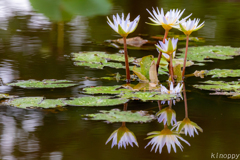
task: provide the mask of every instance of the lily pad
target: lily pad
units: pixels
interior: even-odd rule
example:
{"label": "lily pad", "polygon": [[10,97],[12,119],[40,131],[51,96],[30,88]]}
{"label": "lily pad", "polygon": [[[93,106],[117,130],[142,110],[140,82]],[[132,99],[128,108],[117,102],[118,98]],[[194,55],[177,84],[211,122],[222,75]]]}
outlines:
{"label": "lily pad", "polygon": [[86,92],[83,93],[90,94],[118,94],[128,92],[133,92],[129,89],[120,89],[121,87],[121,85],[118,85],[114,86],[101,86],[86,88],[82,89]]}
{"label": "lily pad", "polygon": [[[190,60],[200,62],[211,62],[213,61],[209,59],[218,59],[223,60],[228,59],[232,59],[234,55],[235,56],[240,55],[240,48],[233,48],[229,46],[201,46],[199,47],[189,47],[188,50],[188,54],[187,59]],[[185,50],[185,48],[179,50],[183,52],[177,57],[181,58],[184,58]]]}
{"label": "lily pad", "polygon": [[62,88],[69,87],[77,85],[72,82],[74,81],[64,80],[57,80],[51,79],[47,79],[42,81],[32,80],[18,80],[17,82],[13,83],[8,83],[5,85],[12,86],[17,86],[23,88]]}
{"label": "lily pad", "polygon": [[231,82],[217,81],[207,81],[202,83],[206,83],[208,85],[194,85],[195,88],[203,89],[205,90],[220,91],[231,91],[240,92],[240,85],[238,81],[234,82],[235,81]]}
{"label": "lily pad", "polygon": [[206,71],[206,75],[211,75],[212,77],[213,78],[217,78],[222,77],[226,78],[224,77],[240,77],[240,70],[238,69],[213,69],[215,70]]}
{"label": "lily pad", "polygon": [[87,114],[86,116],[90,118],[92,120],[102,120],[113,123],[114,122],[135,122],[133,123],[140,122],[149,122],[155,119],[155,116],[153,115],[148,115],[146,111],[142,111],[134,112],[134,113],[130,111],[121,111],[117,109],[113,109],[109,111],[101,110],[100,113],[92,114]]}
{"label": "lily pad", "polygon": [[90,96],[85,97],[74,98],[71,100],[65,100],[65,103],[69,105],[78,106],[112,106],[122,104],[128,102],[128,99],[122,98],[112,98],[109,96],[100,96],[96,97]]}
{"label": "lily pad", "polygon": [[[75,62],[74,64],[77,66],[85,66],[96,69],[104,69],[102,68],[106,66],[109,67],[119,69],[125,69],[125,66],[120,63],[110,62],[103,63],[99,63],[83,62]],[[130,65],[130,69],[132,68]]]}
{"label": "lily pad", "polygon": [[5,104],[13,106],[20,108],[39,108],[37,107],[44,108],[53,108],[62,106],[66,106],[65,105],[62,100],[63,99],[45,99],[44,101],[44,97],[26,97],[22,98],[18,98],[10,100]]}
{"label": "lily pad", "polygon": [[176,98],[176,95],[170,94],[161,94],[158,92],[141,92],[129,93],[130,92],[126,93],[120,96],[123,98],[134,99],[139,100],[139,99],[143,101],[154,100],[165,100],[163,101],[174,99],[172,98]]}
{"label": "lily pad", "polygon": [[[97,63],[109,61],[112,61],[125,62],[125,59],[124,54],[117,54],[119,53],[113,54],[108,54],[104,52],[97,51],[95,52],[84,52],[76,53],[72,53],[72,58],[73,56],[72,60],[75,61],[82,61],[86,62]],[[134,58],[132,57],[128,57],[129,62],[133,62],[134,60]]]}

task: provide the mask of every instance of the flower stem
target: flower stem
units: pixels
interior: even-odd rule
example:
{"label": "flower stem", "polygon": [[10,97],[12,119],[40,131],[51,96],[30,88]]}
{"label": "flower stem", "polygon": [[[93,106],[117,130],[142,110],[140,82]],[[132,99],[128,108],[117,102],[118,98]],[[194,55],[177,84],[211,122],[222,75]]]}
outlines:
{"label": "flower stem", "polygon": [[[162,56],[162,52],[160,50],[158,57],[156,65],[157,72],[158,74],[159,64],[160,66],[160,61]],[[170,30],[165,30],[164,38],[163,39],[163,43],[165,43],[165,39],[167,38],[168,32]]]}
{"label": "flower stem", "polygon": [[130,73],[128,60],[127,45],[126,41],[126,37],[123,37],[124,43],[124,50],[125,60],[126,74],[126,79],[127,77],[126,82],[129,83],[130,83]]}
{"label": "flower stem", "polygon": [[156,101],[158,102],[159,111],[162,109],[161,102],[160,100]]}
{"label": "flower stem", "polygon": [[127,111],[127,109],[128,103],[124,103],[124,106],[123,111]]}
{"label": "flower stem", "polygon": [[187,35],[186,40],[186,46],[185,55],[183,68],[182,75],[182,79],[184,79],[185,70],[187,58],[188,46],[189,39],[189,35]]}
{"label": "flower stem", "polygon": [[173,72],[172,58],[172,53],[170,56],[170,60],[169,73],[171,75],[171,79],[174,85],[174,79],[173,75],[174,77]]}
{"label": "flower stem", "polygon": [[185,118],[188,118],[188,114],[187,101],[186,92],[185,88],[185,84],[183,81],[183,91],[184,97],[185,111]]}

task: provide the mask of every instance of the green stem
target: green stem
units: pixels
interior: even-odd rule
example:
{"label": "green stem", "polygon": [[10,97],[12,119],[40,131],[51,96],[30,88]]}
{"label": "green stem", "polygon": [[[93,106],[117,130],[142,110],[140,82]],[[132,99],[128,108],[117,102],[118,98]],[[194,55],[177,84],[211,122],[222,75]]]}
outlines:
{"label": "green stem", "polygon": [[185,71],[186,63],[187,59],[188,45],[189,39],[189,35],[187,35],[186,42],[186,46],[185,55],[183,68],[182,75],[183,80],[184,79]]}
{"label": "green stem", "polygon": [[126,82],[129,83],[130,83],[130,73],[128,60],[127,45],[126,41],[126,37],[123,37],[124,43],[124,50],[125,60],[126,74],[126,79],[127,77]]}
{"label": "green stem", "polygon": [[[159,64],[160,66],[160,61],[162,56],[162,52],[160,50],[158,57],[156,65],[157,72],[158,74]],[[165,30],[164,38],[163,39],[163,43],[165,43],[165,39],[166,39],[168,34],[168,30]]]}

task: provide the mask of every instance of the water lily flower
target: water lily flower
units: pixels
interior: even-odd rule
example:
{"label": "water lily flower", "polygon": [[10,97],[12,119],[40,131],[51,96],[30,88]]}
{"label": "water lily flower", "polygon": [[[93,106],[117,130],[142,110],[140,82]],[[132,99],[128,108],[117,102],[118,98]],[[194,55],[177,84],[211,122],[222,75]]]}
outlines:
{"label": "water lily flower", "polygon": [[160,124],[162,121],[165,126],[166,124],[169,125],[171,124],[173,126],[174,124],[172,123],[177,123],[176,120],[176,113],[172,108],[168,107],[167,107],[163,109],[156,113],[158,114],[155,115],[159,116],[158,121]]}
{"label": "water lily flower", "polygon": [[178,26],[179,23],[185,20],[191,16],[191,14],[188,16],[184,18],[180,21],[179,20],[185,10],[185,8],[183,11],[176,9],[175,11],[175,9],[168,11],[164,16],[164,12],[162,7],[161,9],[161,13],[158,8],[159,7],[156,7],[156,11],[153,7],[152,14],[147,8],[147,10],[152,17],[149,17],[149,19],[154,23],[148,23],[151,25],[162,25],[162,26],[165,30],[169,30],[173,27]]}
{"label": "water lily flower", "polygon": [[182,121],[177,122],[177,124],[173,126],[172,130],[176,128],[176,130],[178,133],[182,131],[186,132],[185,133],[185,135],[189,134],[190,138],[192,135],[194,138],[194,132],[198,135],[197,129],[201,132],[203,132],[202,128],[197,125],[197,124],[189,120],[191,119],[188,118],[184,118],[184,120]]}
{"label": "water lily flower", "polygon": [[165,86],[161,85],[161,93],[164,94],[178,94],[182,91],[183,85],[183,84],[178,83],[176,87],[174,88],[173,84],[171,81],[170,87],[169,91]]}
{"label": "water lily flower", "polygon": [[181,30],[185,35],[189,35],[194,31],[196,31],[200,29],[204,26],[204,22],[202,22],[199,26],[198,24],[200,20],[201,19],[192,19],[194,20],[189,19],[188,20],[183,22],[179,23],[179,30]]}
{"label": "water lily flower", "polygon": [[124,15],[122,12],[122,17],[120,17],[117,13],[115,17],[113,14],[113,23],[107,16],[108,21],[107,22],[113,30],[114,30],[118,33],[123,37],[124,45],[124,53],[125,59],[126,75],[126,79],[127,83],[130,83],[130,73],[128,60],[127,45],[126,41],[126,37],[135,30],[138,24],[140,17],[141,16],[137,16],[132,22],[128,19],[130,19],[130,15],[129,13],[124,21]]}
{"label": "water lily flower", "polygon": [[183,79],[184,78],[186,63],[187,59],[188,45],[189,39],[189,35],[194,31],[196,31],[200,29],[204,26],[204,22],[202,22],[199,26],[198,24],[200,20],[201,19],[192,19],[194,20],[189,19],[188,21],[184,21],[180,23],[179,22],[179,26],[178,29],[182,31],[186,36],[186,47],[184,61],[182,75]]}
{"label": "water lily flower", "polygon": [[159,40],[159,44],[154,45],[158,48],[157,49],[164,53],[169,54],[167,55],[172,55],[175,50],[176,52],[178,39],[176,38],[177,39],[171,38],[173,39],[168,38],[170,39],[164,41],[166,42],[164,43],[160,41]]}
{"label": "water lily flower", "polygon": [[112,141],[112,143],[111,148],[116,145],[118,145],[118,149],[122,147],[123,145],[126,150],[126,145],[127,147],[129,143],[133,148],[133,144],[136,144],[134,145],[138,146],[138,143],[136,138],[133,132],[132,132],[125,126],[121,126],[121,127],[113,132],[110,136],[106,142],[106,145],[111,139]]}
{"label": "water lily flower", "polygon": [[161,155],[162,149],[166,144],[167,148],[169,154],[171,151],[171,146],[176,154],[176,144],[181,150],[182,152],[183,147],[180,142],[179,140],[183,141],[184,142],[190,146],[190,144],[179,135],[176,131],[171,131],[166,127],[161,131],[155,131],[148,133],[149,136],[145,139],[151,139],[151,140],[145,147],[145,148],[151,144],[152,145],[151,152],[156,146],[155,150],[155,154],[159,148],[159,152]]}
{"label": "water lily flower", "polygon": [[137,16],[132,22],[128,19],[130,19],[130,12],[127,16],[125,20],[124,19],[124,13],[122,13],[122,17],[121,17],[117,14],[115,15],[117,16],[113,15],[113,22],[112,24],[111,20],[107,17],[109,26],[123,37],[126,37],[135,30],[138,24],[140,17],[140,15]]}

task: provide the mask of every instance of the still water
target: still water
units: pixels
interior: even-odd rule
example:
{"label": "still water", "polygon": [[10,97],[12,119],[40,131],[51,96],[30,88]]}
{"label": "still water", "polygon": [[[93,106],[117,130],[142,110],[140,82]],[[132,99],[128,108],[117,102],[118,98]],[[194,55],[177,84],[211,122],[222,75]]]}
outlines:
{"label": "still water", "polygon": [[[121,123],[108,124],[101,121],[88,121],[83,119],[82,115],[115,108],[122,109],[123,105],[108,107],[93,108],[81,107],[67,107],[58,110],[52,109],[23,109],[7,106],[0,106],[0,159],[9,160],[22,159],[43,159],[58,160],[62,159],[71,160],[79,159],[88,160],[97,160],[163,159],[188,159],[192,160],[211,159],[211,154],[240,154],[239,124],[240,116],[240,100],[233,100],[223,96],[210,96],[209,92],[193,88],[192,85],[202,80],[197,77],[191,77],[186,80],[187,97],[188,101],[189,118],[203,128],[203,132],[193,138],[183,136],[192,146],[183,144],[184,148],[182,153],[178,147],[177,153],[168,154],[165,146],[162,154],[150,152],[150,147],[144,149],[148,142],[146,133],[153,131],[160,130],[164,127],[156,121],[141,124],[127,123],[126,125],[137,137],[139,147],[128,147],[124,149],[111,148],[110,144],[104,144],[112,132],[120,127]],[[125,75],[125,70],[108,69],[98,70],[75,66],[69,57],[72,52],[87,51],[106,51],[113,54],[120,50],[102,45],[105,40],[120,38],[106,23],[106,16],[85,17],[78,16],[64,25],[64,46],[58,48],[56,37],[57,33],[56,26],[40,13],[34,12],[28,0],[0,0],[0,78],[6,83],[18,80],[34,79],[38,80],[47,79],[65,79],[77,81],[80,85],[64,89],[25,89],[14,87],[0,86],[0,93],[6,93],[22,97],[29,96],[43,96],[47,98],[58,98],[83,97],[82,88],[89,86],[124,84],[121,82],[102,80],[94,81],[81,79],[85,77],[99,77],[118,72]],[[165,31],[160,27],[147,25],[149,14],[146,10],[158,6],[166,11],[173,8],[186,9],[183,17],[193,13],[192,18],[199,18],[205,22],[205,27],[192,35],[204,38],[205,42],[197,45],[220,45],[236,47],[240,47],[240,22],[239,1],[213,0],[196,0],[192,1],[182,0],[153,0],[149,1],[141,0],[113,0],[110,15],[117,13],[131,13],[131,18],[141,14],[141,19],[137,29],[129,37],[140,35],[162,35]],[[217,60],[213,63],[209,63],[204,66],[194,66],[187,68],[186,73],[192,73],[197,70],[220,68],[229,69],[239,68],[240,56],[226,61]],[[128,110],[149,110],[158,111],[158,102],[151,102],[129,101]],[[157,57],[157,51],[129,50],[129,56],[140,57],[151,54]],[[184,102],[180,101],[173,108],[177,114],[177,120],[184,118]],[[175,34],[182,34],[176,30]],[[234,79],[223,79],[229,81]],[[179,48],[185,47],[180,45]]]}

